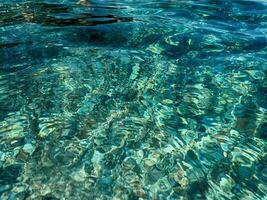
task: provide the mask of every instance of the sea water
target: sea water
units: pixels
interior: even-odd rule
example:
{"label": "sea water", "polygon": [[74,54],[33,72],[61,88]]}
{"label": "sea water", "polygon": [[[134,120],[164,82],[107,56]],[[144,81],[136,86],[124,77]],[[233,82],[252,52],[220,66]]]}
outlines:
{"label": "sea water", "polygon": [[266,0],[90,0],[86,1],[64,0],[37,0],[33,1],[13,0],[0,0],[0,199],[34,199],[47,200],[64,199],[121,200],[132,199],[170,200],[183,199],[210,199],[259,200],[267,198],[267,10]]}

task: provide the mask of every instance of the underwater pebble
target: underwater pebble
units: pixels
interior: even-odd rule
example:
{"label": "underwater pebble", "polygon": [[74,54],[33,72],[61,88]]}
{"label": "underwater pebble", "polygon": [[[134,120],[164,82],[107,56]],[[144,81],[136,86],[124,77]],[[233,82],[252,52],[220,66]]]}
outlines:
{"label": "underwater pebble", "polygon": [[170,99],[165,99],[161,102],[164,104],[173,104],[173,101]]}
{"label": "underwater pebble", "polygon": [[83,168],[78,171],[73,173],[72,176],[74,180],[78,182],[82,182],[86,180],[88,176],[88,175],[84,170],[84,168]]}
{"label": "underwater pebble", "polygon": [[130,79],[133,80],[135,80],[137,77],[139,73],[140,68],[141,67],[137,64],[133,66],[131,76],[130,74]]}
{"label": "underwater pebble", "polygon": [[24,152],[29,154],[32,155],[36,148],[33,144],[29,143],[28,143],[24,145],[22,149]]}

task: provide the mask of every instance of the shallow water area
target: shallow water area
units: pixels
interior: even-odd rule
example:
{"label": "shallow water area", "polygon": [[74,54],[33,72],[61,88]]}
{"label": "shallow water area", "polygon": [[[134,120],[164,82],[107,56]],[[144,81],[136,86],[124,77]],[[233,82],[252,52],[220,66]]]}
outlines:
{"label": "shallow water area", "polygon": [[61,199],[202,199],[267,199],[267,21],[267,4],[265,0],[196,0],[192,1],[154,0],[91,0],[85,1],[63,0],[38,0],[34,1],[12,0],[0,0],[0,199],[38,199],[42,200]]}

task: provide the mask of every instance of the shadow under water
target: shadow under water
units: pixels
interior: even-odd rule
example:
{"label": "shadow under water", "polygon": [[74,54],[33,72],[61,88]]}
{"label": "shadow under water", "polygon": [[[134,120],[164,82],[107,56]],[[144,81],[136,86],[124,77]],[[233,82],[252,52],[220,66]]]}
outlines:
{"label": "shadow under water", "polygon": [[[69,26],[67,25],[76,26],[95,26],[101,24],[109,24],[119,22],[130,22],[134,19],[130,17],[123,17],[115,16],[111,14],[104,14],[102,15],[95,12],[94,13],[86,12],[75,13],[75,9],[77,10],[81,9],[79,5],[72,6],[68,6],[63,4],[53,4],[37,2],[38,3],[28,2],[30,3],[16,4],[7,4],[1,5],[0,22],[2,26],[8,26],[18,24],[28,23],[32,23],[41,25],[46,26]],[[97,6],[92,8],[101,9],[116,9],[116,7],[101,7]],[[90,5],[90,10],[92,7]]]}
{"label": "shadow under water", "polygon": [[0,199],[190,199],[265,199],[267,192],[267,48],[267,5],[264,1],[216,0],[163,1],[149,0],[93,0],[83,3],[72,0],[42,0],[34,1],[12,0],[0,1]]}

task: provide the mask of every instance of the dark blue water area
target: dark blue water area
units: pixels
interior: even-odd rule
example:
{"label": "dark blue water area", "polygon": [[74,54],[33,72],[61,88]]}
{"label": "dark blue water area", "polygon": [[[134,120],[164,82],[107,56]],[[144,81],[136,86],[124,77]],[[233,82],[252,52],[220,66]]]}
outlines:
{"label": "dark blue water area", "polygon": [[186,1],[162,0],[79,0],[38,0],[34,1],[0,0],[0,199],[36,199],[40,200],[57,199],[158,199],[162,200],[191,199],[267,199],[267,11],[267,0],[190,0]]}

